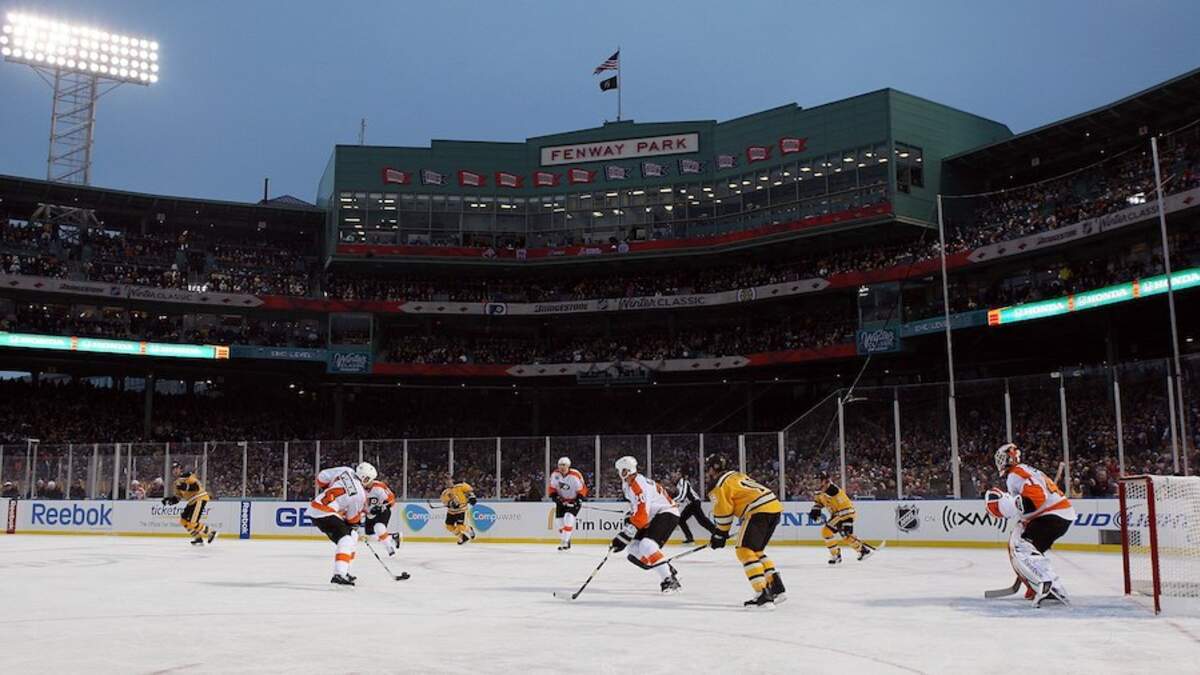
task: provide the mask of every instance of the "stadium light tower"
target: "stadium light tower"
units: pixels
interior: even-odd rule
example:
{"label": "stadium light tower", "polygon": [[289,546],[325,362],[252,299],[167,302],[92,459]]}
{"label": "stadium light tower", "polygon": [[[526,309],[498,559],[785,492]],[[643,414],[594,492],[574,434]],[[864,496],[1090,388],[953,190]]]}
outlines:
{"label": "stadium light tower", "polygon": [[0,34],[0,53],[6,61],[30,66],[53,90],[50,136],[46,175],[49,181],[86,185],[90,184],[96,103],[99,97],[123,84],[151,85],[159,79],[158,43],[148,39],[113,33],[94,27],[70,24],[20,12],[8,12]]}

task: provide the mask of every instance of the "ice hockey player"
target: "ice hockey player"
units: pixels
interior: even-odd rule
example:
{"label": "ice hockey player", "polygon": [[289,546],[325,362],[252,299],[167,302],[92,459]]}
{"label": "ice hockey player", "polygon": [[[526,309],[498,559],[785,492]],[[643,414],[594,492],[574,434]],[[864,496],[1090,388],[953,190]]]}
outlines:
{"label": "ice hockey player", "polygon": [[559,459],[555,470],[551,474],[547,493],[555,504],[555,526],[560,535],[559,551],[569,550],[578,514],[588,494],[588,489],[581,473],[577,470],[572,468],[570,458],[564,456]]}
{"label": "ice hockey player", "polygon": [[389,533],[388,528],[392,513],[391,507],[396,503],[395,495],[384,481],[378,480],[376,467],[367,462],[361,462],[355,469],[355,473],[364,486],[366,493],[367,516],[364,529],[367,537],[371,537],[383,544],[389,556],[395,555],[399,533]]}
{"label": "ice hockey player", "polygon": [[180,523],[192,537],[191,544],[199,547],[207,543],[211,544],[217,535],[217,531],[211,528],[204,522],[205,510],[210,498],[197,476],[188,471],[183,471],[179,464],[174,464],[171,470],[175,479],[173,483],[174,495],[166,496],[162,499],[162,505],[174,505],[185,499],[186,505],[180,515]]}
{"label": "ice hockey player", "polygon": [[631,456],[623,456],[616,461],[615,466],[621,480],[623,492],[630,505],[630,512],[625,527],[611,542],[611,550],[618,553],[628,548],[628,561],[643,569],[654,569],[660,578],[660,589],[662,593],[677,593],[681,588],[673,568],[665,562],[661,549],[677,526],[679,517],[678,508],[665,490],[656,482],[638,473],[637,460]]}
{"label": "ice hockey player", "polygon": [[694,540],[687,522],[690,518],[694,518],[700,526],[712,534],[715,530],[713,523],[706,517],[703,511],[699,495],[683,471],[677,471],[675,502],[681,507],[679,526],[684,535],[684,544],[693,544]]}
{"label": "ice hockey player", "polygon": [[849,544],[858,554],[858,561],[863,560],[874,553],[875,548],[856,537],[853,530],[856,513],[853,503],[841,487],[833,483],[828,473],[822,472],[820,476],[820,489],[814,497],[815,503],[809,514],[810,520],[816,520],[822,517],[822,509],[828,510],[828,516],[821,532],[823,539],[830,554],[829,565],[836,565],[842,562],[840,546]]}
{"label": "ice hockey player", "polygon": [[334,573],[330,582],[337,585],[354,586],[356,577],[349,572],[355,556],[357,538],[354,529],[364,518],[366,510],[366,490],[358,476],[347,466],[325,469],[319,473],[316,481],[319,492],[310,503],[307,513],[318,529],[335,544]]}
{"label": "ice hockey player", "polygon": [[1005,489],[992,488],[985,495],[986,509],[994,516],[1020,520],[1010,537],[1009,548],[1010,559],[1017,574],[1033,593],[1025,595],[1039,608],[1047,600],[1054,600],[1064,604],[1068,602],[1067,594],[1045,553],[1067,532],[1076,517],[1072,504],[1055,482],[1039,470],[1021,462],[1021,451],[1015,444],[1007,443],[998,448],[994,455],[994,463],[1005,483]]}
{"label": "ice hockey player", "polygon": [[730,470],[726,458],[720,455],[710,455],[706,460],[706,478],[714,487],[710,492],[715,528],[710,541],[710,548],[719,549],[725,546],[735,518],[742,524],[735,552],[756,595],[744,603],[745,607],[755,609],[769,609],[786,599],[786,591],[776,566],[765,554],[765,550],[780,520],[783,507],[774,492],[739,471]]}
{"label": "ice hockey player", "polygon": [[446,529],[456,536],[458,545],[462,545],[474,539],[476,535],[474,528],[466,524],[469,506],[475,505],[477,500],[472,487],[465,482],[455,483],[452,477],[448,475],[445,481],[445,488],[441,494],[440,499],[447,509],[445,524]]}

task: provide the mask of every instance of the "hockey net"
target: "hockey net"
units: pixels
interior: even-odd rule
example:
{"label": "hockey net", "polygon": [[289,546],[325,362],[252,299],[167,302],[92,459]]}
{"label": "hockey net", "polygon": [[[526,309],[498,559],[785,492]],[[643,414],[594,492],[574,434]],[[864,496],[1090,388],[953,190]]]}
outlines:
{"label": "hockey net", "polygon": [[1200,477],[1146,476],[1121,477],[1119,492],[1125,593],[1152,598],[1155,613],[1165,609],[1173,613],[1200,613]]}

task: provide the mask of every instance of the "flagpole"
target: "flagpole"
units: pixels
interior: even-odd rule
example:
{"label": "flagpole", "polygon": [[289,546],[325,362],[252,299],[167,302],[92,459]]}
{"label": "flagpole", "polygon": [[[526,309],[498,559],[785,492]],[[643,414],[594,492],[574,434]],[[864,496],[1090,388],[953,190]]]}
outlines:
{"label": "flagpole", "polygon": [[622,90],[621,81],[621,61],[620,46],[618,45],[617,55],[618,53],[617,66],[617,79],[618,103],[617,122],[621,121],[622,114],[621,101],[621,88]]}

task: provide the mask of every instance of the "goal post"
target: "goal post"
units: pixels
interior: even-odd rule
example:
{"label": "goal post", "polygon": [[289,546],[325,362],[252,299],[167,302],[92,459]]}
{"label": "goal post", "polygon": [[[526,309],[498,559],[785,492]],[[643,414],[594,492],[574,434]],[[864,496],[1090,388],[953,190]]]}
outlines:
{"label": "goal post", "polygon": [[1161,613],[1165,608],[1172,612],[1191,614],[1200,613],[1200,477],[1140,475],[1119,478],[1119,502],[1121,523],[1122,561],[1125,594],[1151,597],[1155,613]]}

